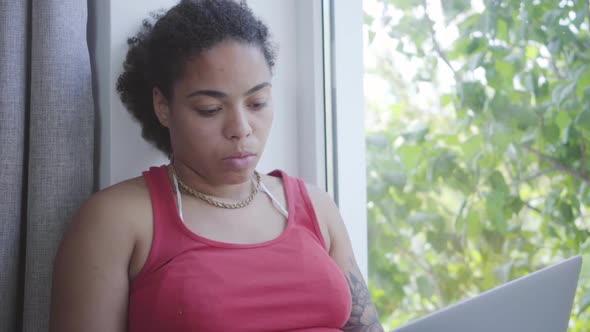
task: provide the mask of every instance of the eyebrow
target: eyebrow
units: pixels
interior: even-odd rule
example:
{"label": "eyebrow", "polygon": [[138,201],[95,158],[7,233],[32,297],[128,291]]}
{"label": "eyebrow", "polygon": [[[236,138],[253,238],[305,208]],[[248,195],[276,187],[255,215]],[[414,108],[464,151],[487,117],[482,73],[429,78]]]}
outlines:
{"label": "eyebrow", "polygon": [[[201,95],[208,96],[216,98],[223,98],[227,97],[227,94],[223,92],[215,90],[197,90],[187,95],[187,98],[189,98]],[[266,82],[259,84],[248,90],[244,95],[247,96],[252,94],[266,87],[270,87],[272,86],[269,82]]]}

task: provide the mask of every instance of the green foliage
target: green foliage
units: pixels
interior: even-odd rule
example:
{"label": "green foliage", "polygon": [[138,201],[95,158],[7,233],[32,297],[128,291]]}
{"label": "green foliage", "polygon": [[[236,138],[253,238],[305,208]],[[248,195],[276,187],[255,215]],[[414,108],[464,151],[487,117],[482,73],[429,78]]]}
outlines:
{"label": "green foliage", "polygon": [[371,291],[386,326],[391,328],[572,255],[583,254],[585,261],[573,312],[570,331],[581,332],[590,325],[590,15],[587,0],[562,1],[550,0],[441,0],[438,11],[428,7],[436,3],[423,0],[373,0],[380,5],[379,11],[365,12],[365,23],[369,36],[368,51],[376,57],[375,65],[368,69],[368,77],[380,77],[388,83],[388,102],[378,102],[367,96],[367,160],[370,284]]}

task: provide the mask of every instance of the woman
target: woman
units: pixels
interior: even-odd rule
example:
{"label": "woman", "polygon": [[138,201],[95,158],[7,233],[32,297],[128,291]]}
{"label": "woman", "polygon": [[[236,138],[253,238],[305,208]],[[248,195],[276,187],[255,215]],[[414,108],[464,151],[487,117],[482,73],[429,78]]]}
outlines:
{"label": "woman", "polygon": [[265,176],[256,172],[255,168],[264,148],[273,119],[271,74],[275,57],[266,26],[254,16],[246,4],[228,0],[185,0],[159,17],[154,25],[145,22],[137,36],[129,40],[130,48],[117,87],[124,104],[142,126],[144,138],[171,157],[170,164],[152,168],[139,177],[119,183],[96,194],[83,205],[65,236],[55,263],[51,325],[51,331],[340,331],[382,331],[376,310],[354,259],[349,238],[336,206],[326,193],[280,171]]}

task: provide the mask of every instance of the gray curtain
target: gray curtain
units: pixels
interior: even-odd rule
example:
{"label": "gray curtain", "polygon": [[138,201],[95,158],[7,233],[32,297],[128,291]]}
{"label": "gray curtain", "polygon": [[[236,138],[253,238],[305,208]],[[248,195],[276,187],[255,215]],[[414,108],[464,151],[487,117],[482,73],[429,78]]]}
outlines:
{"label": "gray curtain", "polygon": [[91,84],[92,80],[86,36],[87,26],[87,1],[71,0],[50,1],[42,0],[0,0],[0,188],[1,192],[0,205],[0,331],[48,331],[52,263],[65,227],[83,200],[89,197],[93,189],[94,129],[94,113]]}

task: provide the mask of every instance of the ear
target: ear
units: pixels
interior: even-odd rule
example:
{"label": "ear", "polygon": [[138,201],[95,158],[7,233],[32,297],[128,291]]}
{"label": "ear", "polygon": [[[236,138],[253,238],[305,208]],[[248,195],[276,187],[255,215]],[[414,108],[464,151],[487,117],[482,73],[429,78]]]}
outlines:
{"label": "ear", "polygon": [[169,122],[170,112],[169,103],[167,99],[158,87],[154,87],[152,91],[153,93],[153,106],[155,114],[160,122],[164,127],[169,128]]}

